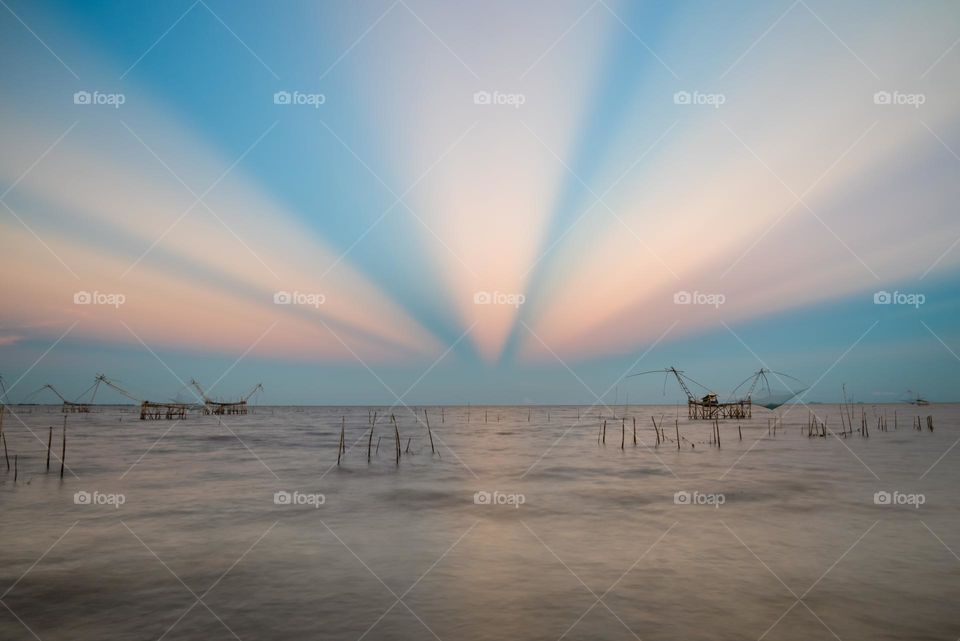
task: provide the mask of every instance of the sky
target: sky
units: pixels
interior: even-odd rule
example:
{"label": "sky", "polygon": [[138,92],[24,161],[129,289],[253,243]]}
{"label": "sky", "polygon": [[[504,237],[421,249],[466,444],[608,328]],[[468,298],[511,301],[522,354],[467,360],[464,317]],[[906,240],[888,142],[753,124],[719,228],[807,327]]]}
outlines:
{"label": "sky", "polygon": [[[675,402],[681,391],[658,376],[627,376],[674,365],[723,396],[761,367],[791,374],[773,385],[802,392],[804,401],[837,401],[843,384],[855,400],[871,403],[902,401],[910,390],[938,401],[956,400],[960,371],[960,6],[955,2],[739,2],[344,0],[266,3],[214,0],[91,2],[1,0],[0,5],[0,292],[0,371],[10,401],[52,402],[46,382],[77,399],[102,372],[143,400],[189,399],[185,384],[195,377],[219,398],[233,398],[263,382],[260,402],[278,404],[435,404]],[[97,401],[124,400],[107,389]]]}

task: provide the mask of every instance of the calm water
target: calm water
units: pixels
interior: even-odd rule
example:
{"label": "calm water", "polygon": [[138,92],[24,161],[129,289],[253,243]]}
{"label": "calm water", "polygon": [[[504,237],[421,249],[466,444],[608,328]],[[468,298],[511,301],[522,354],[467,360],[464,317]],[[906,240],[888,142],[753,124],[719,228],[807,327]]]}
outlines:
{"label": "calm water", "polygon": [[[59,452],[62,416],[49,408],[14,409],[35,435],[8,413],[4,423],[10,459],[18,454],[19,482],[0,459],[2,531],[0,546],[0,639],[403,639],[836,639],[957,639],[960,635],[960,560],[949,549],[960,554],[960,447],[948,452],[960,436],[960,406],[867,406],[870,436],[807,438],[807,409],[780,408],[784,428],[768,436],[766,409],[750,421],[721,423],[720,448],[709,444],[712,427],[679,420],[682,448],[675,447],[674,407],[629,407],[624,450],[619,419],[607,413],[606,445],[599,444],[596,410],[577,423],[579,408],[445,408],[428,408],[438,455],[432,456],[426,430],[406,409],[395,410],[405,454],[397,467],[393,427],[380,417],[374,434],[372,463],[367,463],[368,408],[258,408],[252,416],[140,422],[129,407],[69,417],[65,478],[44,469],[48,426],[54,425],[54,452]],[[935,432],[910,429],[916,411],[935,416]],[[662,418],[669,441],[657,448],[650,415]],[[832,430],[841,431],[838,407],[819,405]],[[346,454],[336,467],[341,416],[346,416]],[[895,492],[902,505],[875,505],[877,491]],[[298,492],[292,504],[275,503],[277,492]],[[499,504],[476,504],[476,492],[489,492]],[[877,430],[876,415],[885,411],[890,431]],[[75,503],[76,492],[89,492],[93,504]],[[632,416],[640,443],[633,446]]]}

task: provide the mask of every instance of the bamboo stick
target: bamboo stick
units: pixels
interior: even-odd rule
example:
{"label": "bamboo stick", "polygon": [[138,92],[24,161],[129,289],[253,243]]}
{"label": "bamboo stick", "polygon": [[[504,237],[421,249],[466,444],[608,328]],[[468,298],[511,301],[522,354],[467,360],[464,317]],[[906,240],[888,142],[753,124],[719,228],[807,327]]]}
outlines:
{"label": "bamboo stick", "polygon": [[[368,440],[368,464],[371,460],[371,454],[372,438],[375,427],[376,417],[376,412],[374,412],[371,423],[369,435]],[[379,440],[378,443],[379,446]]]}
{"label": "bamboo stick", "polygon": [[429,419],[426,408],[424,411],[425,412],[426,424],[428,431],[428,435],[431,447],[431,454],[435,454],[434,442],[432,438],[432,434],[429,422]]}
{"label": "bamboo stick", "polygon": [[399,465],[401,455],[400,442],[400,438],[397,421],[392,413],[391,418],[393,422],[395,429],[395,438],[396,460],[396,464]]}
{"label": "bamboo stick", "polygon": [[64,421],[62,441],[61,467],[60,474],[60,478],[62,479],[64,475],[65,462],[66,440],[66,417],[64,417]]}

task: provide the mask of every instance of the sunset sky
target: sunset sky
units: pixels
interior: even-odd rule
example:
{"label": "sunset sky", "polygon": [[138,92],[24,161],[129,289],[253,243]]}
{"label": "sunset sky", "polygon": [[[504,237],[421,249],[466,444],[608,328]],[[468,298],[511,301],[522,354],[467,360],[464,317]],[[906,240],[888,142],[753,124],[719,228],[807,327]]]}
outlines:
{"label": "sunset sky", "polygon": [[77,396],[103,371],[143,399],[189,398],[182,385],[194,376],[225,398],[264,382],[263,403],[516,403],[673,402],[680,393],[657,377],[622,379],[628,373],[675,365],[724,395],[761,365],[791,374],[812,387],[804,400],[837,401],[842,383],[864,403],[899,401],[910,388],[936,400],[957,400],[960,362],[960,7],[957,2],[733,2],[345,0],[265,3],[194,0],[75,3],[2,0],[0,8],[0,292],[0,372],[14,402],[47,383]]}

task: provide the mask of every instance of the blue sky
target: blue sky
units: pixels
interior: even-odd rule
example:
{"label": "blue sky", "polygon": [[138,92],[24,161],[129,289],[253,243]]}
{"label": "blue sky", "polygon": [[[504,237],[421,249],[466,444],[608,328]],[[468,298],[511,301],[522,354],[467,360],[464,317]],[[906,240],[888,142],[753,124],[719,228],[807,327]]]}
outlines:
{"label": "blue sky", "polygon": [[[955,3],[691,2],[284,2],[5,2],[0,9],[3,154],[0,177],[4,310],[0,312],[0,373],[17,401],[47,382],[78,395],[101,370],[146,398],[173,398],[189,378],[218,382],[216,392],[229,397],[264,381],[263,402],[286,403],[501,403],[593,403],[597,398],[654,402],[679,398],[656,377],[623,379],[628,372],[676,365],[723,394],[763,365],[814,384],[805,400],[836,400],[843,382],[863,402],[897,401],[909,387],[937,400],[954,400],[960,364],[958,313],[960,129],[960,11]],[[75,91],[103,97],[107,104],[76,104]],[[277,91],[315,104],[276,104]],[[876,292],[898,293],[890,304],[875,304]]]}

